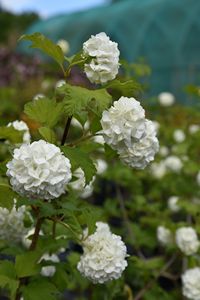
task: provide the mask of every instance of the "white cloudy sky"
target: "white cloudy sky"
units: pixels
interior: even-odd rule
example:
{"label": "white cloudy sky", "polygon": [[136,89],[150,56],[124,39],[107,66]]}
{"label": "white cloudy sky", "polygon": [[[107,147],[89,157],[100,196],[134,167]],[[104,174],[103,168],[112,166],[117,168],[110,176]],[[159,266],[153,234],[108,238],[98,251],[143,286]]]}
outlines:
{"label": "white cloudy sky", "polygon": [[70,12],[85,9],[90,7],[99,5],[106,2],[106,0],[52,0],[0,0],[0,3],[2,7],[14,12],[18,13],[28,11],[36,11],[42,15],[43,16],[49,16],[57,13]]}

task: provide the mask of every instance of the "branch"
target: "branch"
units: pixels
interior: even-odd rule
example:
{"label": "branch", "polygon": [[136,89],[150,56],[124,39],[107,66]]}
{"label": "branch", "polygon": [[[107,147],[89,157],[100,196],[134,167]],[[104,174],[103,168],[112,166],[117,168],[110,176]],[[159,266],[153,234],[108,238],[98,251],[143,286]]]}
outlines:
{"label": "branch", "polygon": [[42,218],[38,218],[36,223],[35,230],[35,231],[32,238],[32,242],[30,246],[29,250],[34,250],[36,248],[38,239],[39,237],[39,231],[40,233],[42,223],[44,219]]}
{"label": "branch", "polygon": [[66,125],[64,131],[63,136],[61,141],[61,145],[62,147],[65,143],[69,130],[72,118],[72,116],[70,117],[68,117]]}

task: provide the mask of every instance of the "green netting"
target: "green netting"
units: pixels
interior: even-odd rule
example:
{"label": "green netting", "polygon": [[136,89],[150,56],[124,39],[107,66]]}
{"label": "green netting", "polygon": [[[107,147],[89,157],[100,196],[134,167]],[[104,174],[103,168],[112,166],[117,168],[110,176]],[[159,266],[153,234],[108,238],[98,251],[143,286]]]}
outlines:
{"label": "green netting", "polygon": [[28,33],[39,31],[43,33],[55,41],[61,38],[67,39],[71,47],[71,54],[80,49],[82,43],[89,38],[91,34],[95,34],[104,30],[111,38],[119,43],[121,52],[121,57],[126,59],[131,62],[140,57],[145,57],[147,61],[151,66],[153,70],[153,75],[151,79],[151,94],[159,93],[160,91],[167,90],[172,92],[177,95],[185,84],[194,83],[199,80],[200,58],[200,0],[125,0],[116,2],[116,3],[77,13],[61,15],[42,21],[38,22],[28,29]]}

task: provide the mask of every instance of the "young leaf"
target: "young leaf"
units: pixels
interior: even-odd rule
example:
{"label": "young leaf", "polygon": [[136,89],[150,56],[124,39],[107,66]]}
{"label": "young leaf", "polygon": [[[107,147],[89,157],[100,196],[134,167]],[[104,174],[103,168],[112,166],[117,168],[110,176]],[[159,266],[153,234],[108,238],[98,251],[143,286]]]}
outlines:
{"label": "young leaf", "polygon": [[50,128],[54,127],[63,113],[63,103],[57,103],[53,98],[52,100],[47,98],[41,98],[37,100],[30,102],[25,105],[25,107],[24,111],[30,119],[32,119],[37,122],[46,127],[50,127]]}
{"label": "young leaf", "polygon": [[36,300],[43,299],[54,300],[58,299],[58,295],[56,295],[58,292],[56,288],[49,280],[50,279],[39,279],[39,280],[31,282],[26,286],[23,287],[22,291],[24,300]]}
{"label": "young leaf", "polygon": [[93,177],[96,173],[96,168],[93,162],[89,157],[88,154],[81,150],[77,148],[73,148],[64,146],[60,148],[63,152],[69,159],[72,165],[72,169],[74,170],[80,167],[81,167],[85,174],[86,181],[86,185],[87,184],[91,181]]}
{"label": "young leaf", "polygon": [[80,113],[81,111],[90,110],[94,111],[95,113],[99,114],[108,107],[112,100],[112,98],[110,94],[105,90],[107,89],[90,90],[79,86],[72,86],[68,84],[62,86],[59,90],[61,93],[65,94],[64,101],[65,107],[65,111],[69,116]]}
{"label": "young leaf", "polygon": [[138,94],[138,92],[141,92],[141,87],[137,82],[133,80],[129,80],[124,82],[120,82],[122,81],[116,79],[112,81],[105,86],[107,90],[108,89],[111,89],[111,94],[117,95],[119,97],[123,96],[128,97],[134,97],[135,94]]}
{"label": "young leaf", "polygon": [[22,143],[23,139],[23,137],[24,131],[21,131],[17,130],[12,126],[9,127],[3,126],[1,127],[0,128],[0,139],[4,139],[8,140],[13,143]]}
{"label": "young leaf", "polygon": [[20,39],[20,40],[24,40],[32,42],[30,48],[35,48],[39,49],[56,61],[61,67],[62,68],[63,68],[62,65],[64,61],[64,55],[62,49],[58,45],[53,43],[53,41],[52,41],[40,33],[37,32],[29,35],[22,35]]}
{"label": "young leaf", "polygon": [[16,260],[15,267],[17,275],[19,278],[31,276],[36,274],[39,273],[40,268],[38,264],[38,262],[42,255],[41,251],[32,251],[22,254],[16,256]]}
{"label": "young leaf", "polygon": [[38,130],[41,135],[46,141],[50,143],[54,143],[56,142],[56,138],[55,134],[53,130],[47,127],[40,127]]}

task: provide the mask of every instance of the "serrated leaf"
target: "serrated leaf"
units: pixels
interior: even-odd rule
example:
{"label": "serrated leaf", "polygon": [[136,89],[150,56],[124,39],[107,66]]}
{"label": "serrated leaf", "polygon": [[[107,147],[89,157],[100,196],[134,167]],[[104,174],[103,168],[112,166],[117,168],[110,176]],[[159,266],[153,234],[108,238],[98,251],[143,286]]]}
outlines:
{"label": "serrated leaf", "polygon": [[24,131],[21,131],[17,130],[12,126],[6,127],[8,126],[3,126],[1,127],[0,128],[0,139],[4,139],[8,140],[13,143],[22,143],[23,139],[23,137]]}
{"label": "serrated leaf", "polygon": [[17,275],[19,278],[31,276],[36,274],[39,273],[40,268],[38,264],[38,262],[42,255],[41,251],[29,251],[29,252],[22,254],[16,256],[15,268],[16,270]]}
{"label": "serrated leaf", "polygon": [[41,98],[37,100],[30,102],[25,105],[24,111],[27,116],[31,119],[37,122],[46,127],[50,127],[51,128],[55,126],[59,120],[63,113],[63,103],[57,103],[53,98],[52,100],[47,98]]}
{"label": "serrated leaf", "polygon": [[2,207],[6,208],[10,210],[13,206],[13,200],[16,195],[15,192],[13,192],[10,186],[2,183],[0,183],[0,207]]}
{"label": "serrated leaf", "polygon": [[61,67],[64,61],[64,55],[62,50],[59,46],[49,39],[42,34],[37,32],[29,35],[22,35],[20,39],[20,40],[24,40],[32,42],[30,48],[35,48],[39,49],[46,54],[56,61]]}
{"label": "serrated leaf", "polygon": [[123,82],[117,79],[116,79],[107,84],[106,87],[107,89],[111,89],[111,94],[117,94],[118,97],[122,96],[129,97],[133,97],[136,93],[141,92],[141,87],[136,81],[132,80],[125,81]]}
{"label": "serrated leaf", "polygon": [[10,297],[11,295],[10,299],[13,300],[15,299],[15,295],[19,285],[19,281],[15,279],[13,279],[9,277],[4,275],[0,275],[0,286],[1,288],[5,288],[9,290],[10,292]]}
{"label": "serrated leaf", "polygon": [[56,295],[58,292],[55,286],[50,282],[49,283],[49,279],[40,279],[40,280],[29,283],[28,285],[23,287],[22,291],[24,300],[38,300],[43,299],[54,300],[58,299],[57,295]]}
{"label": "serrated leaf", "polygon": [[112,100],[112,98],[110,94],[105,90],[107,89],[90,90],[79,86],[72,86],[68,84],[66,84],[59,88],[58,90],[65,95],[64,100],[65,108],[65,112],[70,116],[76,114],[77,114],[83,111],[90,110],[98,114],[99,114],[108,107]]}
{"label": "serrated leaf", "polygon": [[96,168],[93,162],[89,157],[88,154],[78,148],[74,148],[63,146],[61,148],[63,152],[69,159],[71,163],[73,171],[74,170],[75,170],[80,167],[81,167],[84,172],[86,180],[86,184],[87,184],[91,181],[93,177],[96,173]]}
{"label": "serrated leaf", "polygon": [[41,135],[47,142],[54,143],[56,142],[56,138],[55,134],[53,130],[47,127],[40,127],[38,130]]}

